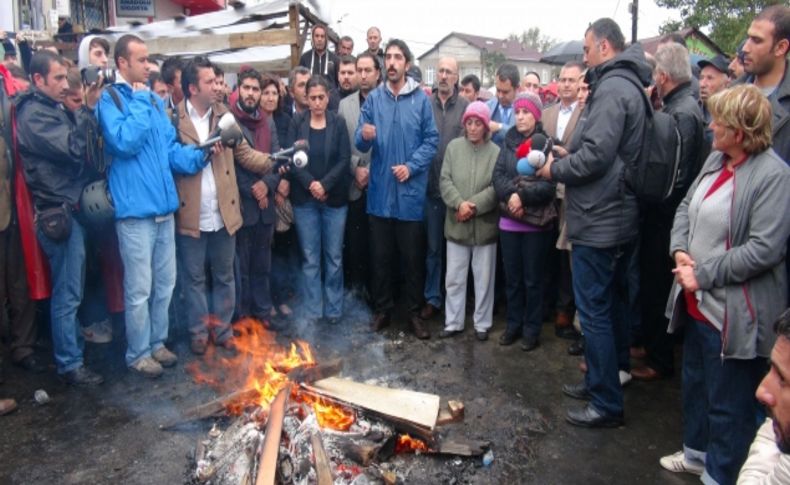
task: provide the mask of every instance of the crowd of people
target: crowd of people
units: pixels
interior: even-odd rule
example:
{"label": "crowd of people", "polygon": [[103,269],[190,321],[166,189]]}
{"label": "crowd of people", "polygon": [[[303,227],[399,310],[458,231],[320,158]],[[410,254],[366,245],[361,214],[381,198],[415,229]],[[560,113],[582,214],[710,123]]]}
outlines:
{"label": "crowd of people", "polygon": [[[243,66],[231,91],[220,68],[203,56],[152,63],[144,40],[125,34],[113,44],[96,35],[83,38],[76,65],[50,49],[34,52],[25,72],[3,66],[3,131],[0,149],[0,240],[2,299],[9,303],[11,360],[32,373],[46,369],[32,350],[36,338],[32,295],[48,296],[56,371],[70,384],[90,386],[101,384],[103,375],[83,365],[83,341],[111,341],[110,313],[124,313],[127,367],[152,378],[179,360],[166,346],[172,313],[185,318],[193,354],[202,355],[210,344],[234,350],[233,321],[246,316],[274,329],[297,320],[307,325],[342,325],[349,297],[369,305],[373,332],[390,326],[397,306],[405,310],[409,328],[418,339],[431,339],[431,320],[445,315],[439,338],[451,339],[464,332],[470,271],[473,276],[473,323],[476,340],[487,342],[499,301],[504,304],[506,325],[497,343],[530,352],[539,346],[543,321],[552,318],[557,336],[570,339],[569,353],[582,356],[583,382],[563,385],[562,392],[586,405],[567,410],[567,422],[583,427],[617,427],[624,423],[623,386],[632,379],[655,380],[675,374],[675,346],[682,332],[682,450],[660,459],[664,469],[701,475],[703,483],[770,483],[790,481],[790,397],[783,382],[790,371],[787,248],[790,237],[790,7],[771,6],[756,16],[733,61],[720,55],[691,66],[683,37],[668,35],[652,56],[637,43],[629,45],[612,19],[597,19],[584,33],[584,61],[562,65],[554,93],[545,89],[538,75],[503,63],[494,74],[495,97],[481,96],[481,80],[472,74],[461,78],[457,59],[439,59],[434,86],[424,86],[407,43],[393,38],[383,48],[381,31],[370,28],[367,48],[354,57],[353,39],[343,37],[331,53],[325,25],[311,28],[311,47],[286,79]],[[658,200],[644,197],[634,184],[656,126],[669,120],[677,137],[676,162],[668,192]],[[218,125],[225,116],[233,116],[242,134],[234,143],[214,142]],[[273,153],[302,143],[309,164],[280,163]],[[86,201],[86,193],[106,187],[112,202],[110,217]],[[0,400],[0,413],[14,408],[12,400]]]}

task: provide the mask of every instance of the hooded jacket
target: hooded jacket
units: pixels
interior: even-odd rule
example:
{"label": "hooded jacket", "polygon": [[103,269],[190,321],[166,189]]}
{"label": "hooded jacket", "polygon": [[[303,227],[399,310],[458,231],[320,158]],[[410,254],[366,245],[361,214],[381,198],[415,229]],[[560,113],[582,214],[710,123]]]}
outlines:
{"label": "hooded jacket", "polygon": [[[429,98],[414,80],[408,77],[399,94],[392,93],[388,83],[384,83],[369,94],[362,108],[355,136],[355,146],[364,153],[372,149],[367,204],[367,212],[373,216],[409,221],[423,221],[428,172],[439,142],[439,135],[437,131]],[[392,172],[392,166],[404,164],[409,168],[409,177],[404,183],[398,182]],[[365,123],[376,126],[376,137],[368,142],[362,138],[362,129]]]}
{"label": "hooded jacket", "polygon": [[180,207],[173,172],[190,175],[199,172],[208,162],[203,151],[195,147],[183,145],[177,141],[175,128],[165,111],[163,102],[147,90],[133,91],[130,85],[124,82],[119,82],[112,85],[120,97],[122,105],[120,111],[106,88],[101,96],[98,108],[98,117],[105,143],[105,153],[113,158],[109,168],[109,186],[116,212],[116,219],[133,218],[146,218],[170,214]]}
{"label": "hooded jacket", "polygon": [[81,41],[79,45],[78,52],[78,68],[82,69],[90,65],[89,58],[90,51],[89,47],[92,40],[98,36],[95,35],[86,35]]}
{"label": "hooded jacket", "polygon": [[625,165],[634,163],[641,150],[646,117],[643,95],[633,83],[621,76],[629,77],[645,87],[652,81],[652,71],[646,61],[641,45],[635,43],[612,59],[589,70],[586,77],[591,92],[570,144],[570,155],[554,162],[551,167],[552,179],[565,184],[566,214],[568,237],[572,243],[601,248],[608,248],[634,240],[638,233],[638,207],[637,198],[624,182]]}

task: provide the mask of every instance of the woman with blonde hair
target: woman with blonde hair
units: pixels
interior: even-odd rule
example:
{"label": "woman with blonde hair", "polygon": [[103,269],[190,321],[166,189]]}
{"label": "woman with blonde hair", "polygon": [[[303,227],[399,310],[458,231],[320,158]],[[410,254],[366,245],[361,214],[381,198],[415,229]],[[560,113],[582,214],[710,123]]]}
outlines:
{"label": "woman with blonde hair", "polygon": [[712,116],[713,150],[676,212],[671,238],[670,253],[674,260],[676,281],[668,303],[669,333],[684,325],[685,335],[682,366],[683,450],[660,459],[661,465],[671,471],[701,474],[703,483],[731,484],[735,482],[758,426],[758,405],[754,394],[765,371],[775,337],[771,326],[787,305],[787,278],[783,264],[790,230],[790,168],[771,148],[771,105],[758,89],[750,85],[740,85],[716,94],[707,101]]}

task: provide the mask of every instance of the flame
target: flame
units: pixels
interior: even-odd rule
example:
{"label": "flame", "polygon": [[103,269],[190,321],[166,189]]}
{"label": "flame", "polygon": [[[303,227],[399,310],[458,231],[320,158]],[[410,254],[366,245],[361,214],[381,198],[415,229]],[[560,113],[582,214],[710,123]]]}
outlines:
{"label": "flame", "polygon": [[308,394],[301,394],[300,397],[303,401],[311,406],[316,416],[318,424],[322,428],[328,428],[340,431],[347,431],[355,421],[356,417],[354,411],[328,401],[321,397]]}
{"label": "flame", "polygon": [[427,452],[429,450],[425,442],[421,440],[412,437],[408,434],[403,434],[398,436],[396,443],[395,452],[398,453],[404,453]]}
{"label": "flame", "polygon": [[[300,341],[291,344],[287,349],[277,344],[274,333],[267,331],[259,321],[252,319],[241,319],[233,325],[235,336],[234,340],[236,351],[234,355],[220,353],[215,347],[209,346],[203,359],[197,360],[187,365],[187,369],[192,375],[196,382],[208,385],[220,393],[226,393],[238,390],[255,389],[252,399],[233,403],[227,407],[230,414],[240,414],[246,407],[254,405],[267,409],[278,393],[288,382],[287,373],[296,367],[315,364],[315,359],[311,349],[307,343]],[[208,326],[212,325],[211,319]]]}

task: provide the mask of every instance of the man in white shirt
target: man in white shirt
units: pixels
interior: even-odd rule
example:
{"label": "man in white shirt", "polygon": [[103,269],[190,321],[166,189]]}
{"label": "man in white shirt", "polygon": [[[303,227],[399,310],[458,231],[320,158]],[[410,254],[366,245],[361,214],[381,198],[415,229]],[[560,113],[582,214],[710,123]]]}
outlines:
{"label": "man in white shirt", "polygon": [[[564,65],[561,70],[558,85],[559,102],[550,106],[543,111],[542,117],[544,130],[554,141],[561,156],[567,155],[567,147],[580,116],[582,107],[578,100],[579,82],[584,68],[583,64],[577,61],[570,61]],[[561,251],[556,270],[557,278],[557,290],[555,333],[558,337],[570,339],[579,339],[579,333],[574,329],[572,324],[575,310],[571,276],[569,247],[562,229],[564,225],[564,184],[558,184],[557,191],[558,198],[561,202],[560,239],[557,244],[557,248]]]}
{"label": "man in white shirt", "polygon": [[[233,333],[230,325],[235,305],[235,281],[234,276],[235,234],[242,225],[239,193],[234,165],[234,157],[244,168],[262,174],[271,170],[271,162],[269,157],[252,149],[243,139],[233,148],[223,148],[211,157],[211,162],[199,174],[176,177],[180,203],[176,218],[176,227],[182,289],[184,293],[186,313],[191,339],[191,350],[198,355],[204,353],[210,339],[216,344],[230,349],[233,345]],[[221,116],[228,112],[227,106],[217,102],[213,88],[215,81],[215,72],[210,61],[202,57],[197,57],[186,63],[182,72],[182,84],[185,100],[178,104],[178,136],[184,144],[201,144],[211,136]],[[212,278],[210,315],[206,286],[206,263]]]}
{"label": "man in white shirt", "polygon": [[790,483],[790,388],[786,385],[790,375],[790,310],[786,310],[779,318],[775,326],[778,337],[771,354],[771,369],[760,384],[755,396],[766,408],[770,416],[760,428],[750,449],[748,457],[740,472],[737,483],[741,485],[759,484],[764,485],[776,485]]}

